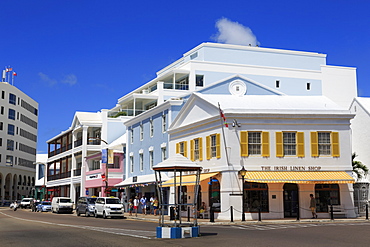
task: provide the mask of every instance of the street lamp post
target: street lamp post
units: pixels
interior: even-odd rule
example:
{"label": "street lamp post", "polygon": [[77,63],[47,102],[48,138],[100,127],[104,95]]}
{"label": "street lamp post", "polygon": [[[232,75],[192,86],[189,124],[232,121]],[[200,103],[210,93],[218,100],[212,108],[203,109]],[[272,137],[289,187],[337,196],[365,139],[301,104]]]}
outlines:
{"label": "street lamp post", "polygon": [[[105,196],[107,196],[108,186],[108,154],[109,156],[108,151],[108,144],[105,140],[98,138],[89,138],[90,142],[91,141],[95,140],[103,142],[107,145],[106,151],[105,168]],[[102,162],[104,161],[103,158],[103,153],[102,156]]]}
{"label": "street lamp post", "polygon": [[245,192],[244,187],[245,177],[247,170],[245,170],[244,166],[244,164],[242,168],[239,172],[240,176],[241,174],[242,180],[242,198],[243,196],[242,203],[242,221],[245,221]]}

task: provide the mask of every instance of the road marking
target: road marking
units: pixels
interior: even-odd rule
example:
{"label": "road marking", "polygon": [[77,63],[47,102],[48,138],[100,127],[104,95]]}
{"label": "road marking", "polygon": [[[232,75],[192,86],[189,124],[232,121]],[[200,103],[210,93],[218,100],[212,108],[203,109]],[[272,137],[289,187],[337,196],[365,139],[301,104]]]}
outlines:
{"label": "road marking", "polygon": [[[83,229],[88,230],[97,231],[101,232],[114,234],[119,235],[128,236],[138,238],[151,239],[155,239],[156,233],[155,231],[151,231],[139,230],[128,229],[118,228],[108,228],[100,227],[88,226],[74,225],[55,223],[43,221],[35,220],[24,219],[17,217],[9,215],[3,212],[0,212],[0,214],[19,220],[33,222],[52,225],[66,227],[71,227]],[[137,234],[138,231],[141,233]]]}

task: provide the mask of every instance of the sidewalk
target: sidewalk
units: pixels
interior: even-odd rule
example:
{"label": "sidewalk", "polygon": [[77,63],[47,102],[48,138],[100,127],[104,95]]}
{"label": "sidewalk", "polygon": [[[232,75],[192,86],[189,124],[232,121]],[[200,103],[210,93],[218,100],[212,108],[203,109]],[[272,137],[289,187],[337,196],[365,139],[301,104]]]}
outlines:
{"label": "sidewalk", "polygon": [[[296,218],[276,219],[267,219],[260,222],[257,220],[248,220],[243,222],[239,219],[232,222],[229,220],[225,220],[215,219],[214,222],[210,222],[210,219],[197,219],[198,225],[235,225],[258,224],[286,224],[309,223],[323,223],[346,222],[370,222],[364,217],[360,217],[356,218],[340,218],[332,220],[330,218],[320,219],[321,218],[313,219],[301,219],[297,222]],[[128,213],[125,213],[125,217],[129,220],[147,221],[158,222],[159,224],[159,216],[139,214],[137,214],[137,218],[135,215],[129,216]],[[187,217],[182,217],[182,223],[189,223],[194,221],[191,217],[189,222],[187,221]],[[175,222],[170,220],[170,217],[166,215],[164,218],[165,223]]]}

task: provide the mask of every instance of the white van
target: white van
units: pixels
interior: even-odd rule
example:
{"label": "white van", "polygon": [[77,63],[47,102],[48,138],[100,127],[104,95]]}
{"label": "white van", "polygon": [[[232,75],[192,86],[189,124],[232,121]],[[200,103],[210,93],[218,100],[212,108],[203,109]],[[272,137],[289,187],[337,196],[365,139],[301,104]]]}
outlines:
{"label": "white van", "polygon": [[123,206],[119,198],[115,197],[98,197],[96,201],[95,202],[95,216],[96,218],[100,216],[101,216],[105,219],[108,217],[117,217],[124,218],[124,213]]}
{"label": "white van", "polygon": [[52,200],[52,212],[55,213],[59,213],[63,212],[68,213],[72,213],[73,211],[73,202],[70,198],[66,197],[54,197]]}

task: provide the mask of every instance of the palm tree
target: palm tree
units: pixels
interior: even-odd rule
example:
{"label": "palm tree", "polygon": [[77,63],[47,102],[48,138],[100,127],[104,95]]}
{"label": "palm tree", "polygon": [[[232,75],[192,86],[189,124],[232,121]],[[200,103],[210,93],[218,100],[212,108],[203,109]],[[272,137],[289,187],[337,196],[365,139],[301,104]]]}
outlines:
{"label": "palm tree", "polygon": [[354,153],[352,155],[352,166],[353,170],[352,171],[356,174],[358,179],[362,178],[362,172],[366,176],[369,170],[368,169],[366,165],[362,164],[362,162],[361,161],[357,161],[353,160],[358,156],[356,155],[358,154]]}

